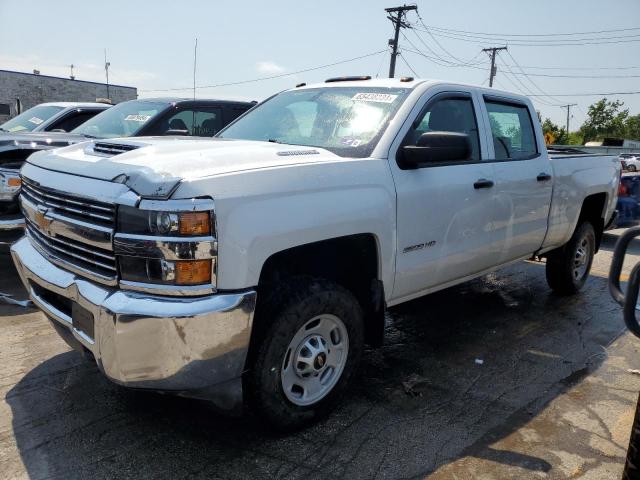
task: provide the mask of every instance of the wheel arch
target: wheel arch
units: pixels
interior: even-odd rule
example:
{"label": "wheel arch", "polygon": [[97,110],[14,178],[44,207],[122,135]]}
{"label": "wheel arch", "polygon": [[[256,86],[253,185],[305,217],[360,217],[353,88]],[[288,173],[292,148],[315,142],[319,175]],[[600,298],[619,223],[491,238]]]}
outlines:
{"label": "wheel arch", "polygon": [[377,236],[372,233],[361,233],[332,238],[288,248],[273,254],[264,262],[260,274],[258,288],[258,304],[251,336],[248,363],[269,324],[269,318],[266,318],[259,304],[266,299],[271,291],[278,289],[278,285],[293,277],[308,276],[321,278],[332,281],[348,289],[357,299],[364,313],[365,327],[365,341],[372,345],[380,345],[383,337],[385,304],[384,287],[381,277],[380,246]]}

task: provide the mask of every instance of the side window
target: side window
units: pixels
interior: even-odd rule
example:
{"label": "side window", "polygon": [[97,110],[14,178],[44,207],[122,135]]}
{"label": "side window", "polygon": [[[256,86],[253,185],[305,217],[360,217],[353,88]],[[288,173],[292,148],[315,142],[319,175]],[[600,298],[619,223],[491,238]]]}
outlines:
{"label": "side window", "polygon": [[74,112],[55,122],[46,129],[46,131],[59,130],[64,130],[65,132],[69,132],[87,121],[101,111],[95,111],[88,111]]}
{"label": "side window", "polygon": [[480,154],[478,128],[471,98],[461,97],[452,97],[437,100],[427,105],[427,107],[414,122],[414,127],[409,131],[402,144],[403,145],[416,145],[418,140],[423,133],[435,131],[464,133],[468,135],[471,147],[471,153],[469,161],[480,161]]}
{"label": "side window", "polygon": [[201,136],[210,137],[214,135],[222,128],[222,110],[219,108],[212,108],[199,110],[189,109],[182,110],[167,118],[159,128],[156,134],[164,134],[172,130],[178,135]]}
{"label": "side window", "polygon": [[534,132],[529,110],[526,106],[522,105],[503,103],[492,101],[485,101],[491,127],[496,160],[501,160],[530,158],[538,153]]}
{"label": "side window", "polygon": [[232,107],[227,107],[224,112],[224,127],[230,123],[241,115],[248,110],[248,108]]}

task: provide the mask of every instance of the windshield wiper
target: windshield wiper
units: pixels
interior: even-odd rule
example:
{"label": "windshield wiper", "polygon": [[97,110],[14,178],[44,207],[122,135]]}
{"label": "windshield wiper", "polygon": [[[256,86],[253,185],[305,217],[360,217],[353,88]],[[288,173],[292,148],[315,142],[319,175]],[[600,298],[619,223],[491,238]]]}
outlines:
{"label": "windshield wiper", "polygon": [[81,134],[82,136],[86,138],[95,139],[100,138],[98,137],[93,135],[87,134]]}
{"label": "windshield wiper", "polygon": [[283,142],[280,142],[280,141],[276,139],[271,139],[271,138],[267,140],[268,142],[273,143],[281,144]]}

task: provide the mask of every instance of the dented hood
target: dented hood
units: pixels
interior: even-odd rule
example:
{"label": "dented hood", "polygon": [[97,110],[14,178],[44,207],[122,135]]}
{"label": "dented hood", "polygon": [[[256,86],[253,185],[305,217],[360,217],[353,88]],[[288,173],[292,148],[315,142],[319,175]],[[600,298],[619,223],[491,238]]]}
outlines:
{"label": "dented hood", "polygon": [[181,181],[187,181],[209,176],[222,175],[242,171],[285,166],[313,162],[333,161],[342,158],[321,148],[280,144],[266,142],[222,139],[201,139],[182,137],[142,137],[133,139],[119,139],[91,142],[34,154],[28,158],[28,163],[55,171],[126,184],[139,195],[146,197],[168,197]]}

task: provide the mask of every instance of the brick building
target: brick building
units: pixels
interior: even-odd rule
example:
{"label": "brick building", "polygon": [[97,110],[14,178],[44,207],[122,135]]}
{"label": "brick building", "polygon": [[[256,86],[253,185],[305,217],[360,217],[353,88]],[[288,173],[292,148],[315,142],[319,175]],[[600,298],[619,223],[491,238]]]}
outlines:
{"label": "brick building", "polygon": [[107,85],[102,83],[29,73],[0,70],[0,122],[16,115],[18,110],[23,111],[40,103],[56,101],[76,101],[93,102],[98,98],[109,98],[115,103],[137,98],[137,88],[133,87],[109,84],[109,95],[107,95]]}

